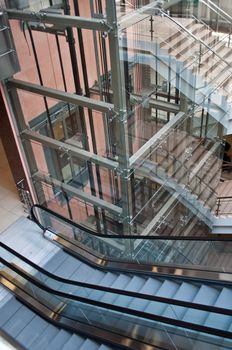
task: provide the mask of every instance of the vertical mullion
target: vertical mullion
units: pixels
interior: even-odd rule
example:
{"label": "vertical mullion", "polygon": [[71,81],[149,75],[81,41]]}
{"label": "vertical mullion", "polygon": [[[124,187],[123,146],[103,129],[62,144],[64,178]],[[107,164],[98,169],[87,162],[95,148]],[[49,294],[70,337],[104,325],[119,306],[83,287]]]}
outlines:
{"label": "vertical mullion", "polygon": [[115,126],[115,132],[116,148],[120,171],[121,169],[120,177],[121,191],[123,219],[123,228],[124,234],[130,234],[130,221],[132,212],[131,209],[132,200],[131,191],[131,184],[128,176],[129,166],[129,149],[127,125],[127,108],[125,87],[124,72],[123,73],[124,68],[121,63],[120,56],[119,33],[117,23],[116,5],[114,0],[106,0],[106,8],[108,24],[113,28],[109,33],[109,47],[111,62],[112,86],[115,112],[117,113],[117,120]]}

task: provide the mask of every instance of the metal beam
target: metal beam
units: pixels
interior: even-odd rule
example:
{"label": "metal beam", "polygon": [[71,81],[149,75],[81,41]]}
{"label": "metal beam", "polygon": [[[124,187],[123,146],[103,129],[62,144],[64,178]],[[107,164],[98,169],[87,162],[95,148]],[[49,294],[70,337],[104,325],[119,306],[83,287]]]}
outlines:
{"label": "metal beam", "polygon": [[44,145],[48,146],[54,149],[63,150],[64,152],[68,152],[71,156],[74,156],[80,159],[96,163],[97,164],[112,170],[116,170],[118,166],[118,162],[116,162],[92,153],[83,149],[79,148],[76,147],[65,143],[37,133],[30,130],[24,130],[21,134],[22,139],[33,140],[39,142]]}
{"label": "metal beam", "polygon": [[31,176],[35,180],[46,183],[47,184],[57,186],[57,187],[62,189],[67,193],[95,206],[105,210],[115,215],[120,216],[122,212],[122,208],[119,207],[106,201],[92,195],[86,192],[79,190],[74,187],[64,183],[58,180],[47,175],[42,174],[39,172],[36,173]]}
{"label": "metal beam", "polygon": [[130,157],[130,166],[134,165],[135,162],[144,155],[144,153],[148,151],[150,147],[157,145],[158,143],[162,141],[167,133],[171,128],[175,127],[175,125],[183,120],[186,116],[186,114],[182,112],[180,112],[175,116],[166,124],[151,138],[134,154]]}
{"label": "metal beam", "polygon": [[[180,105],[173,103],[157,99],[151,97],[149,98],[150,99],[146,98],[146,103],[150,105],[149,106],[150,108],[154,108],[160,110],[167,111],[165,112],[178,113],[180,110]],[[134,94],[130,94],[131,99],[133,102],[133,97],[136,102],[143,104],[144,100],[141,95]]]}
{"label": "metal beam", "polygon": [[32,83],[19,80],[11,78],[7,82],[7,86],[9,89],[13,88],[22,90],[37,94],[55,99],[67,102],[75,105],[92,109],[105,113],[114,113],[113,108],[114,110],[114,105],[109,103],[104,102],[78,95],[62,91]]}
{"label": "metal beam", "polygon": [[25,21],[29,21],[42,23],[62,25],[68,27],[74,27],[78,28],[94,30],[106,32],[111,29],[106,20],[102,19],[89,18],[73,16],[65,15],[55,14],[44,12],[37,12],[17,10],[12,9],[8,9],[4,11],[6,11],[8,15],[9,19],[13,19]]}

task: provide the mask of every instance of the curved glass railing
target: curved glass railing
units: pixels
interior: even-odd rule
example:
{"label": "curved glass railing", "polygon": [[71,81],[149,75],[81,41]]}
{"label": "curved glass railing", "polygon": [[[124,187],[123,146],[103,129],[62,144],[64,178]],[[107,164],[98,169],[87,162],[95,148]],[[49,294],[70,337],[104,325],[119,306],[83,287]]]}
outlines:
{"label": "curved glass railing", "polygon": [[[79,331],[85,325],[84,333],[90,336],[103,337],[103,331],[106,341],[110,339],[115,344],[129,339],[128,349],[138,349],[146,345],[167,347],[171,342],[176,348],[188,349],[191,342],[196,342],[198,346],[218,346],[223,340],[225,348],[231,344],[232,335],[230,331],[224,330],[223,325],[231,319],[232,311],[228,308],[199,304],[155,296],[136,293],[132,291],[118,290],[102,286],[98,286],[76,281],[69,281],[56,276],[37,266],[5,245],[1,245],[0,274],[1,282],[27,303],[41,314],[46,314],[47,318],[69,329]],[[206,315],[211,317],[220,317],[221,322],[216,327],[199,324],[199,318]],[[191,321],[187,321],[182,316],[186,313],[192,313]],[[151,336],[155,331],[156,337]],[[216,286],[222,289],[223,285]],[[112,335],[117,335],[116,340]]]}
{"label": "curved glass railing", "polygon": [[232,241],[231,237],[224,237],[220,239],[211,236],[207,237],[151,236],[143,236],[109,235],[97,234],[91,230],[84,226],[76,223],[51,210],[35,204],[32,209],[32,214],[33,218],[43,231],[46,237],[62,245],[67,249],[78,255],[91,260],[97,265],[106,266],[114,266],[123,269],[123,265],[129,266],[133,269],[144,271],[156,272],[163,268],[164,273],[185,274],[184,270],[197,270],[201,276],[207,277],[207,273],[215,272],[218,278],[220,278],[220,272],[225,274],[232,272],[232,263],[231,259]]}

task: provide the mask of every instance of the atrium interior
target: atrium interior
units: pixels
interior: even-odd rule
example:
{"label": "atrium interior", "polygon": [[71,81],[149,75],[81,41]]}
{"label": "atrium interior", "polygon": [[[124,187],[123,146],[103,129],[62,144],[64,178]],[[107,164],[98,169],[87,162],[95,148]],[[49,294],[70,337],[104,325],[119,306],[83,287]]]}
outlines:
{"label": "atrium interior", "polygon": [[232,5],[223,0],[0,0],[0,133],[2,149],[0,153],[0,315],[0,336],[6,348],[63,350],[150,349],[190,349],[217,350],[232,349]]}

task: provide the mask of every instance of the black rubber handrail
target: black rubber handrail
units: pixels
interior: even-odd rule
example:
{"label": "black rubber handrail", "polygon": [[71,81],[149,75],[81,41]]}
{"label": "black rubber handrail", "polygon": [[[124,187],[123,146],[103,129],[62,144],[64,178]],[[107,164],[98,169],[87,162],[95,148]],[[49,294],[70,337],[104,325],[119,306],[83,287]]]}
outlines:
{"label": "black rubber handrail", "polygon": [[[162,302],[160,303],[175,305],[195,309],[232,316],[232,310],[223,308],[185,301],[156,296],[130,291],[109,287],[78,281],[67,279],[56,275],[52,273],[37,265],[17,252],[11,248],[5,245],[4,243],[0,242],[0,246],[11,253],[11,254],[20,259],[29,265],[34,269],[52,279],[65,284],[72,285],[84,288],[101,291],[114,294],[123,295],[134,298],[143,299],[156,302]],[[12,266],[15,265],[19,270],[23,270],[14,264],[11,264]],[[33,279],[35,278],[28,274]]]}
{"label": "black rubber handrail", "polygon": [[44,211],[75,227],[93,236],[104,238],[121,239],[129,240],[134,239],[144,240],[177,241],[207,241],[228,242],[232,242],[232,238],[228,236],[220,236],[220,239],[217,235],[204,236],[200,237],[196,236],[157,236],[148,235],[150,236],[130,235],[117,235],[119,234],[109,235],[101,234],[73,221],[50,209],[38,204],[36,204],[31,207],[31,216],[34,222],[44,231],[52,229],[50,227],[46,227],[41,223],[37,217],[35,212],[35,208],[38,208]]}
{"label": "black rubber handrail", "polygon": [[[218,329],[206,326],[184,321],[174,319],[163,316],[157,315],[152,314],[141,311],[129,309],[125,307],[118,306],[94,300],[91,300],[83,297],[71,295],[60,291],[58,291],[44,285],[33,277],[15,266],[9,263],[0,257],[0,261],[6,266],[19,275],[42,290],[52,295],[56,295],[61,297],[75,301],[78,301],[82,303],[112,311],[120,312],[125,315],[131,315],[140,318],[163,323],[174,326],[192,330],[225,338],[232,339],[232,334],[231,332]],[[1,272],[0,275],[4,277],[4,273]],[[61,313],[56,312],[57,314],[62,315],[62,311]],[[33,296],[37,300],[37,299]]]}

